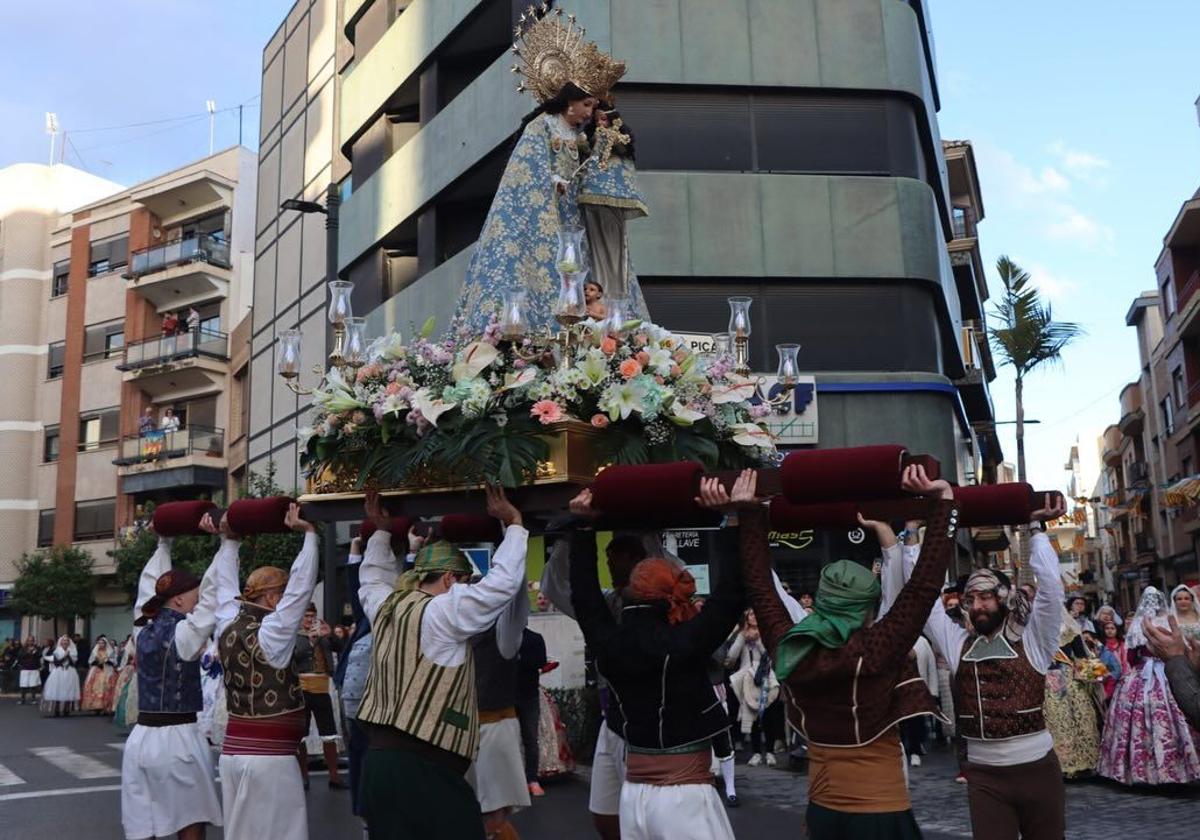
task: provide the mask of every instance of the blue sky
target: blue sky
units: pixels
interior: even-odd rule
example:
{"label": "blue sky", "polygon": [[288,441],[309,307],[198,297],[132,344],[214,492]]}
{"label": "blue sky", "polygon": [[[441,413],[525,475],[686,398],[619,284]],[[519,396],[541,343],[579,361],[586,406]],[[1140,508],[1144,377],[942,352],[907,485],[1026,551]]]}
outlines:
{"label": "blue sky", "polygon": [[[1194,59],[1194,34],[1200,30],[1200,4],[1192,0],[1161,0],[1135,8],[1126,2],[1048,3],[1043,0],[930,0],[943,101],[939,118],[943,137],[975,142],[987,216],[979,231],[988,268],[1005,252],[1031,271],[1062,318],[1082,323],[1089,335],[1067,352],[1063,367],[1035,374],[1027,385],[1027,415],[1044,421],[1027,435],[1030,478],[1040,487],[1061,486],[1068,448],[1078,435],[1084,447],[1119,414],[1118,391],[1138,373],[1133,331],[1124,325],[1124,314],[1135,295],[1154,286],[1153,266],[1168,225],[1200,179],[1200,136],[1194,102],[1200,90]],[[69,139],[66,162],[128,185],[207,154],[209,135],[204,100],[214,98],[220,110],[244,104],[244,144],[255,148],[262,49],[292,4],[287,0],[136,0],[9,2],[0,6],[0,99],[0,164],[46,160],[50,146],[43,129],[45,111],[55,111]],[[1011,378],[1004,371],[992,389],[999,419],[1013,418]],[[216,149],[237,142],[236,110],[217,114]],[[1010,427],[1005,427],[1006,455],[1016,457]],[[153,122],[106,132],[93,129]]]}
{"label": "blue sky", "polygon": [[[0,92],[0,167],[22,161],[47,162],[50,138],[44,133],[45,111],[56,112],[61,129],[67,133],[66,162],[128,186],[207,154],[210,137],[205,101],[214,98],[218,109],[236,109],[216,114],[215,149],[238,143],[237,104],[244,103],[244,146],[257,146],[262,49],[290,8],[292,0],[38,0],[9,0],[0,4],[0,77],[6,80]],[[112,131],[94,129],[170,120]]]}
{"label": "blue sky", "polygon": [[[1026,382],[1026,416],[1044,421],[1026,430],[1029,479],[1040,488],[1064,486],[1063,464],[1076,437],[1088,448],[1105,426],[1119,419],[1119,390],[1138,375],[1136,336],[1123,319],[1137,293],[1155,288],[1154,265],[1167,229],[1200,182],[1200,136],[1195,105],[1200,87],[1194,56],[1195,33],[1200,30],[1200,4],[1192,0],[1164,0],[1136,5],[1109,0],[1086,3],[1048,3],[1043,0],[1007,0],[1003,3],[956,0],[929,0],[941,81],[940,129],[944,138],[974,141],[986,213],[979,235],[993,293],[1000,287],[993,265],[1005,253],[1027,268],[1053,303],[1056,318],[1079,322],[1089,334],[1066,352],[1063,366],[1034,374]],[[1015,418],[1011,376],[1004,370],[991,389],[999,420]],[[1005,455],[1015,462],[1013,427],[1004,427]]]}

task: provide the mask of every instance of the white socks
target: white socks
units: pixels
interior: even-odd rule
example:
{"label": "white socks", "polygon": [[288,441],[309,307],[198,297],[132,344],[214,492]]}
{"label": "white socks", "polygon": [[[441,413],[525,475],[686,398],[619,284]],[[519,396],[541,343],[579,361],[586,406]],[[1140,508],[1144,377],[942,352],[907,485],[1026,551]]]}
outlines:
{"label": "white socks", "polygon": [[726,796],[731,796],[736,795],[734,771],[735,767],[734,756],[730,755],[729,757],[719,761],[720,767],[720,772],[724,786]]}

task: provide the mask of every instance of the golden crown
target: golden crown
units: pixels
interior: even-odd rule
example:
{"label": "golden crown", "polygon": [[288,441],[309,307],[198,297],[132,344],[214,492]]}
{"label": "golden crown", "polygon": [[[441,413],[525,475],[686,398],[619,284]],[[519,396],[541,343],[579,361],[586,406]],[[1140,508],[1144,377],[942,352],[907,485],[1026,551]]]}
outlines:
{"label": "golden crown", "polygon": [[518,87],[518,92],[530,92],[540,104],[556,97],[567,83],[571,83],[597,98],[607,98],[612,87],[625,74],[626,66],[607,55],[593,42],[585,40],[586,29],[576,25],[575,15],[564,15],[560,8],[550,16],[548,2],[538,7],[530,6],[522,15],[514,33],[516,39],[512,51],[519,61],[511,70],[525,79]]}

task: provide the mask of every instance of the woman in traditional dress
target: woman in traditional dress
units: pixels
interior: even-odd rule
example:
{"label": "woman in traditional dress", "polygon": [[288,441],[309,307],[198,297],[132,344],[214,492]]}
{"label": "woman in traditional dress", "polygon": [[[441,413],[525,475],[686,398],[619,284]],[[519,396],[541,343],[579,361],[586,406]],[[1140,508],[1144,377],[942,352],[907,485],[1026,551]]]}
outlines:
{"label": "woman in traditional dress", "polygon": [[1109,669],[1109,673],[1103,680],[1106,707],[1111,700],[1121,677],[1129,667],[1123,629],[1116,622],[1109,620],[1103,622],[1100,629],[1102,634],[1101,647],[1102,645],[1101,659]]}
{"label": "woman in traditional dress", "polygon": [[45,657],[49,668],[49,674],[42,691],[42,711],[52,713],[53,717],[65,716],[78,707],[80,698],[80,681],[75,666],[78,654],[76,647],[67,635],[63,635],[49,654]]}
{"label": "woman in traditional dress", "polygon": [[1129,623],[1126,639],[1130,667],[1119,682],[1106,716],[1098,772],[1103,776],[1125,784],[1185,783],[1200,780],[1200,758],[1193,734],[1171,692],[1165,676],[1164,663],[1150,653],[1142,627],[1143,619],[1166,627],[1168,610],[1167,599],[1155,587],[1146,587],[1137,611]]}
{"label": "woman in traditional dress", "polygon": [[116,685],[117,675],[116,670],[117,658],[115,649],[110,646],[106,636],[101,635],[94,646],[89,659],[89,671],[83,687],[81,709],[85,711],[93,711],[96,715],[108,713],[112,705]]}
{"label": "woman in traditional dress", "polygon": [[[129,635],[122,647],[122,653],[114,695],[113,705],[111,710],[114,715],[114,723],[121,728],[132,728],[135,722],[126,719],[129,708],[129,696],[131,691],[136,692],[136,648],[134,644],[132,635]],[[134,695],[133,712],[136,720],[136,693]]]}
{"label": "woman in traditional dress", "polygon": [[[518,62],[513,69],[525,77],[520,89],[529,91],[540,105],[524,128],[503,174],[467,270],[455,320],[457,330],[479,336],[500,309],[507,291],[524,291],[526,298],[526,315],[531,333],[555,324],[553,310],[559,283],[559,232],[583,229],[578,200],[580,167],[590,154],[584,127],[591,121],[597,102],[623,74],[625,67],[600,51],[573,22],[558,14],[523,16],[514,49]],[[571,271],[582,271],[588,267],[587,243],[573,257]]]}
{"label": "woman in traditional dress", "polygon": [[1192,646],[1200,645],[1200,607],[1198,607],[1195,593],[1189,586],[1181,584],[1175,587],[1171,593],[1170,612],[1174,615],[1186,642]]}
{"label": "woman in traditional dress", "polygon": [[588,129],[591,154],[581,170],[577,199],[587,233],[591,262],[591,279],[613,300],[628,299],[629,307],[628,316],[648,320],[649,316],[629,255],[626,221],[647,217],[648,211],[637,175],[633,138],[618,112],[608,102],[601,102]]}
{"label": "woman in traditional dress", "polygon": [[545,779],[572,773],[575,768],[575,759],[568,741],[566,728],[562,721],[557,705],[547,689],[539,685],[538,754],[538,779]]}
{"label": "woman in traditional dress", "polygon": [[1066,778],[1093,773],[1099,759],[1100,735],[1099,700],[1097,694],[1099,686],[1096,682],[1083,679],[1077,672],[1077,665],[1092,657],[1082,638],[1075,618],[1064,611],[1060,633],[1060,649],[1046,675],[1046,689],[1043,711],[1047,728],[1053,737],[1054,749]]}

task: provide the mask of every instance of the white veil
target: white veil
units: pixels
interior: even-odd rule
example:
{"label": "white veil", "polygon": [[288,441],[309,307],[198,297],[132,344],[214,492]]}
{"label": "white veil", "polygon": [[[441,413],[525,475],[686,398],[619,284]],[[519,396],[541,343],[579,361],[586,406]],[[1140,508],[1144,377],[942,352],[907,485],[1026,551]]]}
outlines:
{"label": "white veil", "polygon": [[1161,591],[1152,586],[1148,586],[1143,592],[1135,616],[1126,629],[1126,644],[1129,649],[1145,646],[1147,642],[1142,626],[1143,619],[1149,619],[1155,624],[1164,628],[1168,626],[1167,617],[1168,611],[1166,598]]}
{"label": "white veil", "polygon": [[1191,595],[1193,600],[1193,611],[1198,618],[1200,618],[1200,602],[1195,591],[1190,587],[1184,584],[1179,584],[1171,590],[1168,605],[1169,613],[1179,619],[1180,617],[1175,604],[1175,597],[1178,592],[1185,591]]}

